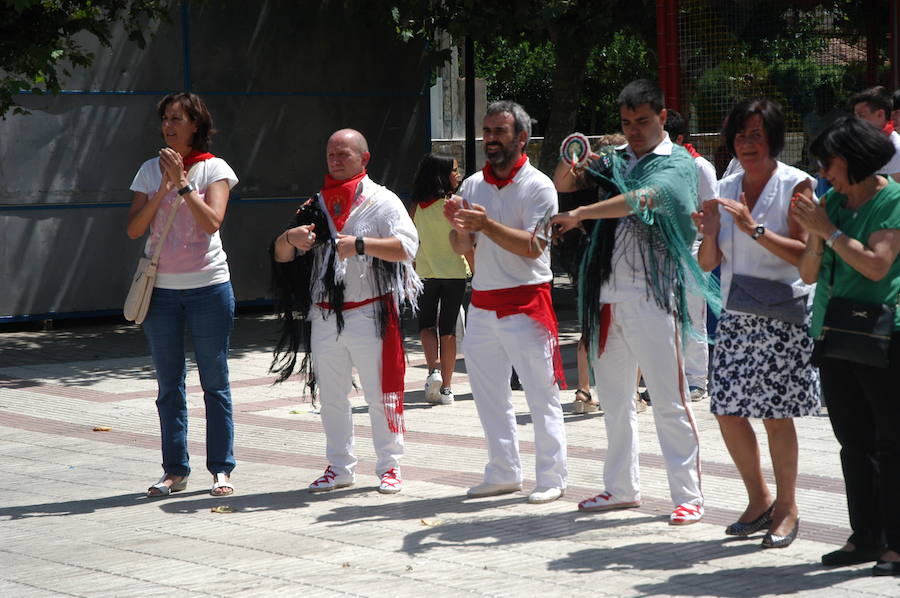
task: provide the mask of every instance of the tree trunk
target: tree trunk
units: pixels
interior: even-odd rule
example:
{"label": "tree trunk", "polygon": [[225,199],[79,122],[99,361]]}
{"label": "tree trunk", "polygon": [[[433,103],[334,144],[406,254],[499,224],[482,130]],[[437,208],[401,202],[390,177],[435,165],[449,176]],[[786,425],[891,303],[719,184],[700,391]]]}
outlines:
{"label": "tree trunk", "polygon": [[587,61],[592,48],[584,44],[585,37],[576,33],[577,27],[567,27],[568,23],[562,22],[557,25],[558,36],[553,34],[556,64],[552,84],[552,93],[550,113],[538,162],[538,167],[550,176],[558,161],[558,149],[563,139],[574,130],[578,111],[580,107]]}

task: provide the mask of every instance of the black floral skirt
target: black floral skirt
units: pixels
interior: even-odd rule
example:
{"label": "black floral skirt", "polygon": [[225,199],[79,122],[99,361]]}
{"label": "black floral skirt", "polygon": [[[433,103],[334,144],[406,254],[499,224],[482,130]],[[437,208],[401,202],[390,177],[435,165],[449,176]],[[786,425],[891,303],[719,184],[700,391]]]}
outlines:
{"label": "black floral skirt", "polygon": [[723,311],[717,327],[710,384],[710,409],[713,414],[772,419],[797,417],[818,414],[820,405],[820,384],[818,370],[809,363],[813,342],[808,333],[808,324],[797,325],[761,316]]}

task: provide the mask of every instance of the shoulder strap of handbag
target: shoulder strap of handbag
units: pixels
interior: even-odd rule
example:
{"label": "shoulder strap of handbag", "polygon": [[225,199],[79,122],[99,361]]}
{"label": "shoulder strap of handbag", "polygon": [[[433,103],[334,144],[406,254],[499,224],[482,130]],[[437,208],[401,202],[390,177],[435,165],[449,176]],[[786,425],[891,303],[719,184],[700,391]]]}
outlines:
{"label": "shoulder strap of handbag", "polygon": [[182,197],[178,196],[173,204],[168,216],[163,230],[161,233],[152,257],[151,262],[154,266],[158,265],[159,260],[163,244],[173,224],[177,210],[181,203]]}
{"label": "shoulder strap of handbag", "polygon": [[[159,239],[151,261],[152,265],[158,265],[160,255],[163,244],[173,224],[177,210],[183,200],[182,196],[178,195],[171,208],[165,225]],[[197,162],[189,170],[187,174],[188,181],[192,181],[192,175],[194,172],[203,162]]]}

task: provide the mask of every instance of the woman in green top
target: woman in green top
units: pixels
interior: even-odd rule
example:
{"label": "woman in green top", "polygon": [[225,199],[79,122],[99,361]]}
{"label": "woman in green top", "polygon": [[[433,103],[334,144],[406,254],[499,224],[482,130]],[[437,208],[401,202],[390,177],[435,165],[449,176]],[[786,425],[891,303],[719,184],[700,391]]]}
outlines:
{"label": "woman in green top", "polygon": [[[877,128],[852,116],[836,120],[813,141],[809,150],[819,161],[821,174],[833,186],[819,205],[806,198],[796,198],[791,211],[810,235],[799,268],[804,282],[818,282],[810,335],[819,337],[825,310],[831,297],[843,297],[864,302],[895,305],[900,289],[900,183],[875,174],[893,156],[893,145]],[[845,546],[822,557],[823,565],[837,566],[876,561],[874,575],[900,575],[900,398],[896,381],[900,375],[900,315],[896,311],[889,365],[886,369],[828,357],[821,361],[820,370],[823,392],[834,432],[840,444],[850,523],[853,531]]]}
{"label": "woman in green top", "polygon": [[443,214],[444,203],[457,189],[461,180],[458,163],[452,156],[432,153],[422,158],[415,176],[412,195],[413,204],[411,214],[419,234],[420,243],[415,262],[416,273],[423,279],[424,289],[418,303],[420,335],[429,372],[425,386],[426,401],[437,404],[451,405],[454,400],[451,388],[451,380],[456,361],[456,321],[464,297],[469,269],[466,260],[451,249],[449,241],[450,225]]}

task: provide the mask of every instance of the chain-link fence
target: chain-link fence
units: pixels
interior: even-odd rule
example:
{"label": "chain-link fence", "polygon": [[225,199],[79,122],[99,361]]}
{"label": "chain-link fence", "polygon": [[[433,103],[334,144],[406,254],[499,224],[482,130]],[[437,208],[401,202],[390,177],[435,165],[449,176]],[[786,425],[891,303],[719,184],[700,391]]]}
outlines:
{"label": "chain-link fence", "polygon": [[[683,113],[689,120],[695,143],[704,154],[714,158],[720,173],[730,159],[717,134],[734,102],[747,97],[767,96],[781,102],[787,122],[786,145],[780,160],[807,169],[812,168],[805,153],[805,143],[839,114],[847,112],[846,102],[851,94],[866,87],[873,77],[883,83],[888,79],[886,35],[867,36],[867,19],[858,20],[854,3],[822,3],[761,0],[680,0],[679,5],[679,37]],[[875,52],[874,73],[867,59],[867,50]]]}

